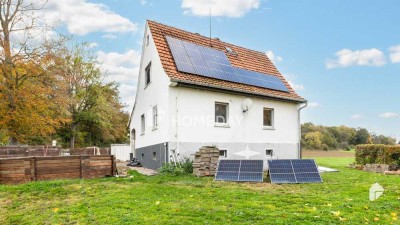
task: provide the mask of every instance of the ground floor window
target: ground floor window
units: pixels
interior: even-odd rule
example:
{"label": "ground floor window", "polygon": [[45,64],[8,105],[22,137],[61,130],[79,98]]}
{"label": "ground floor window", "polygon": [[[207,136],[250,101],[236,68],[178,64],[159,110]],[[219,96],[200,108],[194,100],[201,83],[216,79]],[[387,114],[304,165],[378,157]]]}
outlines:
{"label": "ground floor window", "polygon": [[227,157],[227,150],[219,150],[219,156],[225,158]]}
{"label": "ground floor window", "polygon": [[273,128],[274,126],[274,110],[270,108],[264,108],[263,111],[263,124],[264,128]]}
{"label": "ground floor window", "polygon": [[153,152],[153,160],[157,160],[157,156],[156,152]]}
{"label": "ground floor window", "polygon": [[228,122],[228,113],[229,105],[228,103],[224,103],[216,102],[215,105],[215,123],[220,124],[227,124]]}

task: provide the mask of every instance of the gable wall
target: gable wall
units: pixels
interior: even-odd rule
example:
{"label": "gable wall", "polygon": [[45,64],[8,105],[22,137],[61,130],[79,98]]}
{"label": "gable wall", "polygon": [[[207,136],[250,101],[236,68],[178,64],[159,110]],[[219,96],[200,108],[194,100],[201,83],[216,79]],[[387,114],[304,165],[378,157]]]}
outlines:
{"label": "gable wall", "polygon": [[[139,75],[138,84],[134,108],[131,119],[130,130],[135,129],[136,131],[136,138],[134,144],[136,149],[160,143],[166,142],[168,138],[168,123],[161,118],[169,116],[167,115],[168,109],[168,97],[169,79],[163,70],[161,62],[152,37],[147,25],[146,26],[143,42],[142,56]],[[153,114],[152,107],[157,104],[159,118],[158,121],[158,128],[154,130],[152,126],[153,122]],[[145,69],[150,61],[151,63],[151,82],[146,88],[145,83]],[[141,115],[145,113],[146,123],[145,135],[141,135]],[[146,46],[146,37],[149,33],[149,44]],[[131,145],[133,145],[132,136],[131,138]]]}

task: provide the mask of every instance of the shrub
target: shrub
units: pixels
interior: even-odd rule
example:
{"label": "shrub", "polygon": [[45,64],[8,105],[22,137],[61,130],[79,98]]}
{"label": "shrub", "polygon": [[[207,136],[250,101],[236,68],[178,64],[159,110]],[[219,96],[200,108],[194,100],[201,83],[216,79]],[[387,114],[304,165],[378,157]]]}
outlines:
{"label": "shrub", "polygon": [[170,175],[175,176],[192,174],[193,172],[193,161],[189,158],[185,158],[180,162],[176,163],[176,164],[172,162],[163,164],[163,166],[158,170],[160,174],[165,175]]}
{"label": "shrub", "polygon": [[364,165],[370,163],[387,164],[396,166],[400,166],[400,145],[395,146],[391,145],[373,144],[368,144],[364,145],[358,145],[355,147],[355,151],[356,163]]}

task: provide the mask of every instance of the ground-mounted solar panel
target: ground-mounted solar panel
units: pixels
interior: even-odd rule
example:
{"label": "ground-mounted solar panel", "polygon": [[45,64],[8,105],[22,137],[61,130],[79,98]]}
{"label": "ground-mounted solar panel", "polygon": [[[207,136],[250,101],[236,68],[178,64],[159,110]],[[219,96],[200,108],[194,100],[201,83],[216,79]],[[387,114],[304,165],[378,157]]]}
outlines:
{"label": "ground-mounted solar panel", "polygon": [[312,159],[293,159],[291,160],[268,160],[269,174],[270,175],[271,183],[318,183],[322,182],[322,178],[321,178],[314,160]]}
{"label": "ground-mounted solar panel", "polygon": [[216,175],[214,180],[227,181],[232,181],[253,182],[263,182],[263,160],[220,160],[218,166]]}
{"label": "ground-mounted solar panel", "polygon": [[289,92],[282,80],[275,76],[239,68],[232,66],[229,60],[224,52],[208,47],[198,45],[167,36],[166,38],[176,65],[178,70],[179,71],[217,79],[222,80],[259,87],[271,89],[285,92]]}

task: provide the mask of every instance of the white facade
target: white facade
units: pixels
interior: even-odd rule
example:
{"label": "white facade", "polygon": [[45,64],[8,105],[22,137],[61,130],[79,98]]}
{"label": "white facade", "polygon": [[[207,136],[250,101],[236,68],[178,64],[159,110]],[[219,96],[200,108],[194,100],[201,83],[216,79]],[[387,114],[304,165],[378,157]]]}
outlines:
{"label": "white facade", "polygon": [[[159,167],[163,161],[169,161],[174,151],[182,158],[191,156],[201,147],[207,145],[215,145],[221,150],[226,150],[226,157],[230,159],[244,159],[295,158],[299,158],[300,123],[299,118],[299,103],[261,97],[250,96],[245,94],[219,91],[215,89],[186,87],[171,81],[163,69],[160,59],[150,32],[146,25],[136,99],[129,126],[131,131],[131,148],[137,159],[142,160],[145,167],[148,162],[150,167]],[[215,122],[215,102],[228,104],[228,124],[224,126],[217,126]],[[273,127],[263,127],[263,108],[273,109]],[[252,106],[247,112],[243,112],[242,104],[245,98],[251,98]],[[146,86],[145,69],[151,61],[151,82]],[[153,127],[153,106],[157,106],[157,127]],[[145,114],[145,132],[142,131],[141,116]],[[267,154],[273,151],[273,156]]]}

